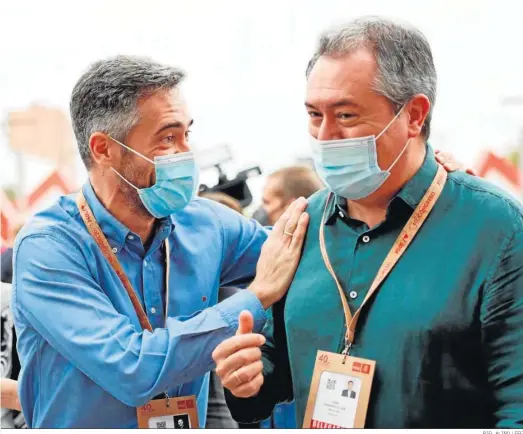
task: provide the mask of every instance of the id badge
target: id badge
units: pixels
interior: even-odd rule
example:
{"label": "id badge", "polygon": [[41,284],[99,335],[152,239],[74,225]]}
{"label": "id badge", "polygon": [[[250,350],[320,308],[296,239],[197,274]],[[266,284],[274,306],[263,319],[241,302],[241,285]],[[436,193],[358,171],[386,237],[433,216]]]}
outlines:
{"label": "id badge", "polygon": [[138,428],[170,429],[184,429],[199,428],[199,423],[195,396],[185,396],[187,397],[167,398],[155,399],[142,406],[137,408]]}
{"label": "id badge", "polygon": [[318,350],[304,419],[303,428],[314,428],[318,429],[333,428],[364,428],[375,368],[375,361]]}

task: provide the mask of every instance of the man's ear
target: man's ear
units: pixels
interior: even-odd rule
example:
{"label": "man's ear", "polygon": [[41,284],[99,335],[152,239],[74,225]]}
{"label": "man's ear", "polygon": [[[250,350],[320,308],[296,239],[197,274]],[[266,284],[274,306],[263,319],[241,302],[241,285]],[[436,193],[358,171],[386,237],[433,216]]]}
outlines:
{"label": "man's ear", "polygon": [[89,139],[89,148],[90,148],[93,161],[101,167],[109,167],[119,160],[121,153],[119,150],[119,145],[110,138],[107,134],[100,132],[94,132]]}
{"label": "man's ear", "polygon": [[408,138],[413,138],[417,137],[421,134],[422,128],[430,110],[431,105],[428,97],[423,94],[418,94],[413,97],[405,107],[404,111],[406,111],[409,116],[408,133]]}

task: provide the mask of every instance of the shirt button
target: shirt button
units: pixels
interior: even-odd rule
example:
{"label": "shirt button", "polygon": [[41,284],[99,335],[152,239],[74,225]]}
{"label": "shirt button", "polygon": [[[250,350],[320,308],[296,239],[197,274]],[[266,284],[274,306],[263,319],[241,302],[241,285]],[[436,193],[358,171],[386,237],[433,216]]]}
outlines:
{"label": "shirt button", "polygon": [[340,211],[338,215],[339,215],[340,218],[343,218],[344,216],[342,212]]}
{"label": "shirt button", "polygon": [[147,266],[148,264],[147,260],[144,260],[144,266]]}
{"label": "shirt button", "polygon": [[117,247],[113,247],[112,250],[114,253],[117,253],[118,250]]}
{"label": "shirt button", "polygon": [[129,235],[128,238],[130,240],[134,240],[134,236],[133,235]]}
{"label": "shirt button", "polygon": [[370,237],[366,235],[362,237],[362,239],[364,243],[368,243],[370,241]]}
{"label": "shirt button", "polygon": [[153,306],[150,310],[152,314],[155,314],[156,312],[156,308],[154,307]]}
{"label": "shirt button", "polygon": [[351,299],[353,299],[357,298],[357,294],[358,295],[356,291],[351,291],[349,295]]}

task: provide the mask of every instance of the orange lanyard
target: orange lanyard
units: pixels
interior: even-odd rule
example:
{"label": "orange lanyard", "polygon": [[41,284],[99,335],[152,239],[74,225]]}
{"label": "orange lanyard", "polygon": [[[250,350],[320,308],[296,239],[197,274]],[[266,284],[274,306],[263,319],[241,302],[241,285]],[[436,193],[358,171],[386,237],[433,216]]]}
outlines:
{"label": "orange lanyard", "polygon": [[[89,232],[95,241],[105,257],[117,275],[124,287],[131,301],[143,329],[152,332],[153,328],[132,286],[121,265],[98,224],[82,192],[77,195],[77,204],[82,218]],[[166,298],[165,321],[167,320],[168,312],[169,286],[170,264],[170,251],[168,238],[165,240],[166,258]]]}
{"label": "orange lanyard", "polygon": [[339,292],[343,307],[347,329],[345,339],[345,348],[342,354],[347,355],[354,341],[357,322],[362,309],[369,300],[377,291],[381,284],[386,278],[406,250],[432,210],[440,195],[446,182],[447,176],[446,170],[440,164],[437,173],[432,183],[401,232],[380,268],[362,304],[352,317],[350,308],[341,285],[334,271],[329,259],[325,243],[324,229],[328,205],[332,196],[331,192],[327,198],[319,232],[320,249],[325,265],[335,282]]}

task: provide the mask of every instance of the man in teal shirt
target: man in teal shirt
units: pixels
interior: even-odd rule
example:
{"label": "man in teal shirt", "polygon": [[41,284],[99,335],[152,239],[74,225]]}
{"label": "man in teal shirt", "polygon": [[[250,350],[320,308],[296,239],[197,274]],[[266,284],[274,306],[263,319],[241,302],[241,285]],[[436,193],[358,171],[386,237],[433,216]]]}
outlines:
{"label": "man in teal shirt", "polygon": [[[319,233],[323,214],[326,249],[353,314],[359,308],[388,252],[435,178],[438,166],[431,148],[427,143],[436,90],[436,74],[428,41],[417,29],[378,18],[362,18],[325,33],[307,71],[307,107],[313,154],[318,172],[329,187],[309,199],[310,222],[301,261],[286,297],[272,307],[272,317],[263,331],[268,340],[261,348],[259,360],[247,362],[235,348],[236,336],[219,345],[213,355],[227,391],[228,404],[235,419],[249,422],[267,417],[276,403],[295,399],[298,425],[302,426],[317,351],[342,352],[346,329],[340,294],[323,261],[319,246]],[[450,173],[441,195],[417,235],[360,315],[350,355],[377,361],[365,426],[372,428],[426,428],[523,427],[523,211],[520,205],[486,182],[459,172]],[[263,362],[264,384],[255,388],[249,380],[253,364]]]}

